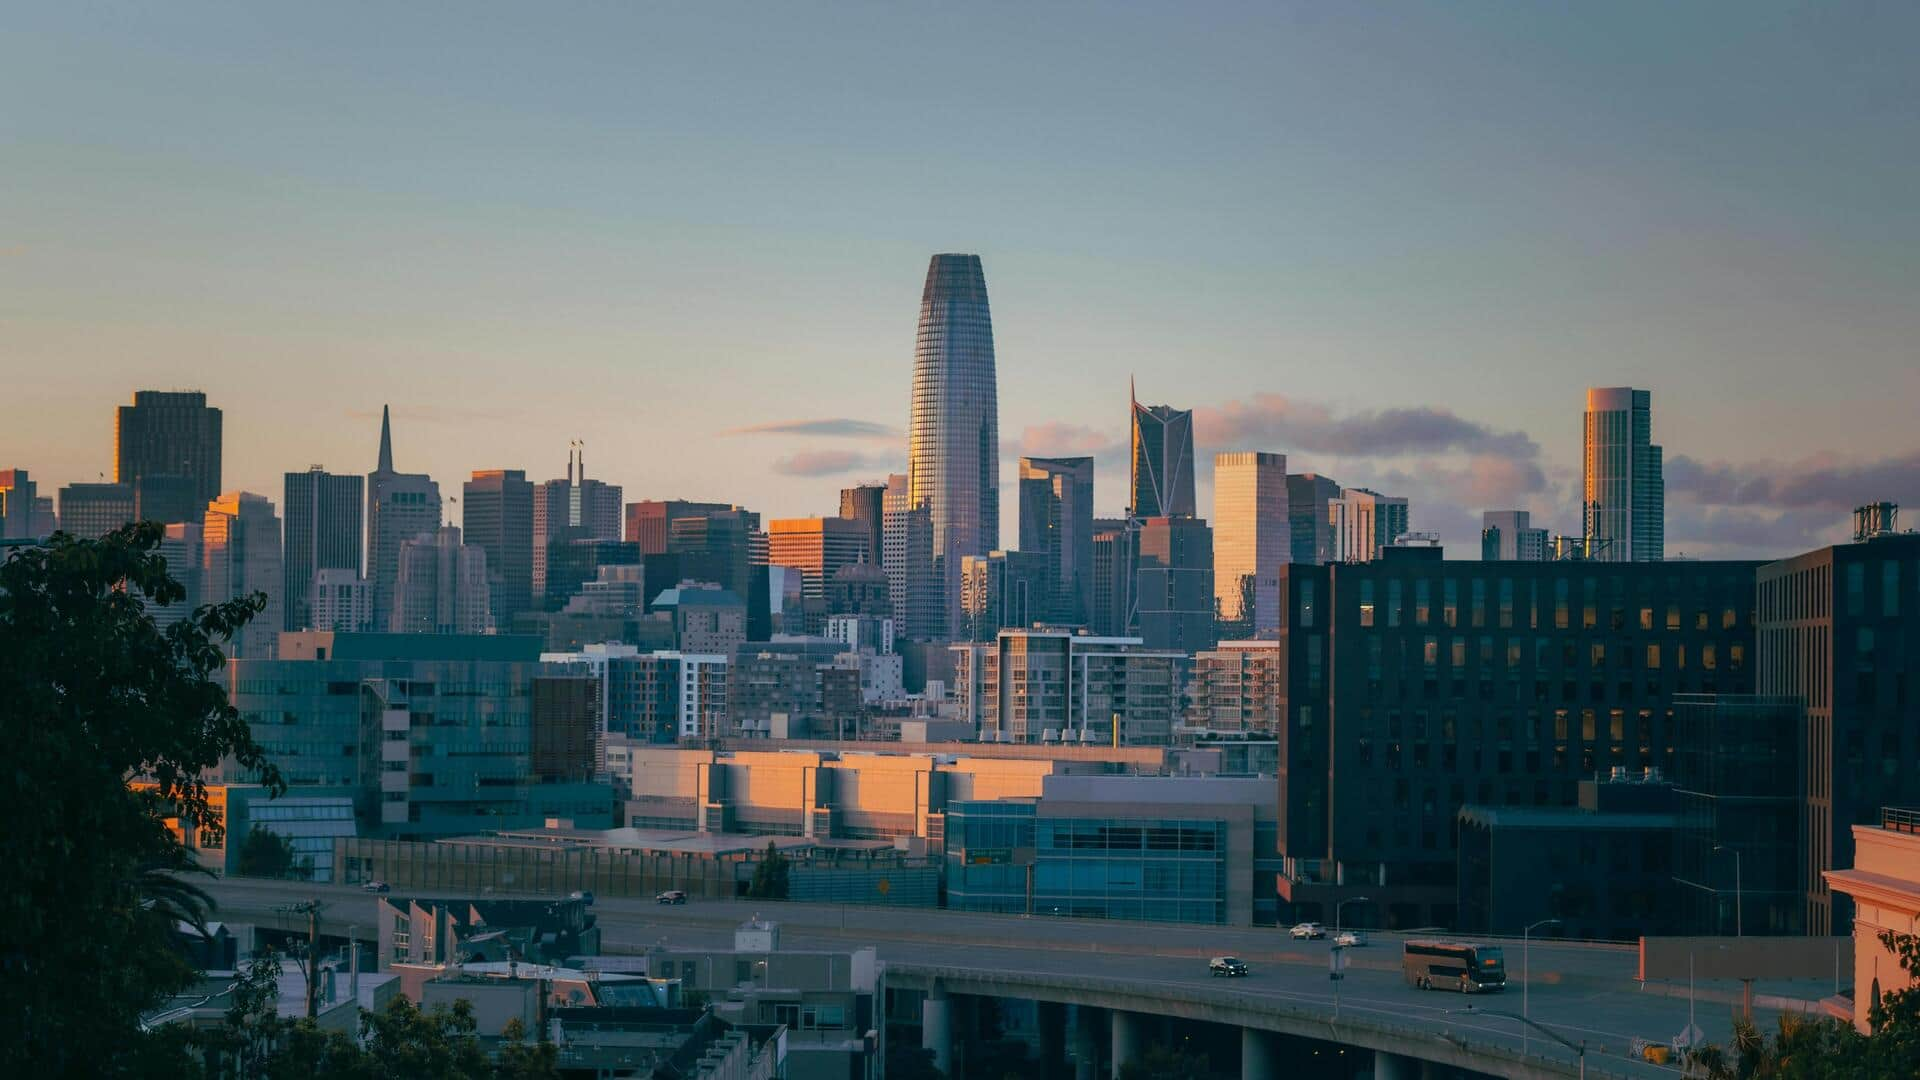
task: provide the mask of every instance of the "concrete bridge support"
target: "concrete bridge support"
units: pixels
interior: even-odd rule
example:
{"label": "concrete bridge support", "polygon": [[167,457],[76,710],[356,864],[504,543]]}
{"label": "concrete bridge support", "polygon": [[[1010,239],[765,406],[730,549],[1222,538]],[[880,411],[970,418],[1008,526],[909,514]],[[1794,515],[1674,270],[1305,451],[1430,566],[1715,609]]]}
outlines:
{"label": "concrete bridge support", "polygon": [[1137,1013],[1116,1009],[1112,1011],[1111,1058],[1111,1076],[1117,1080],[1125,1066],[1138,1060],[1144,1051],[1149,1032],[1148,1026],[1152,1019]]}
{"label": "concrete bridge support", "polygon": [[1280,1075],[1278,1053],[1274,1036],[1268,1032],[1252,1028],[1241,1028],[1241,1080],[1262,1080]]}
{"label": "concrete bridge support", "polygon": [[932,1051],[934,1065],[944,1072],[951,1074],[953,1059],[952,1003],[944,987],[935,983],[923,1002],[921,1047]]}
{"label": "concrete bridge support", "polygon": [[1373,1080],[1432,1080],[1437,1071],[1432,1062],[1383,1051],[1375,1051]]}

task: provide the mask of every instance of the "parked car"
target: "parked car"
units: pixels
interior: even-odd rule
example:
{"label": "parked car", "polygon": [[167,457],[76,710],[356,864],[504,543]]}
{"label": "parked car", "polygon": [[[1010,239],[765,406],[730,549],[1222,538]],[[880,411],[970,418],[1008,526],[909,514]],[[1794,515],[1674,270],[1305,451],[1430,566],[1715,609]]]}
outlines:
{"label": "parked car", "polygon": [[1290,930],[1290,937],[1295,940],[1312,940],[1323,939],[1327,936],[1325,926],[1316,922],[1304,922],[1294,925]]}
{"label": "parked car", "polygon": [[670,890],[659,893],[656,897],[657,904],[681,905],[687,903],[687,894],[681,890]]}
{"label": "parked car", "polygon": [[590,890],[574,890],[568,898],[581,901],[587,906],[592,906],[595,900],[594,893]]}
{"label": "parked car", "polygon": [[1348,930],[1337,933],[1333,939],[1333,944],[1347,948],[1362,947],[1368,944],[1364,931]]}
{"label": "parked car", "polygon": [[1243,977],[1249,974],[1248,966],[1236,957],[1228,956],[1213,957],[1209,965],[1210,975],[1217,977]]}
{"label": "parked car", "polygon": [[363,891],[371,893],[388,893],[390,889],[389,885],[383,881],[375,880],[370,880],[362,884]]}

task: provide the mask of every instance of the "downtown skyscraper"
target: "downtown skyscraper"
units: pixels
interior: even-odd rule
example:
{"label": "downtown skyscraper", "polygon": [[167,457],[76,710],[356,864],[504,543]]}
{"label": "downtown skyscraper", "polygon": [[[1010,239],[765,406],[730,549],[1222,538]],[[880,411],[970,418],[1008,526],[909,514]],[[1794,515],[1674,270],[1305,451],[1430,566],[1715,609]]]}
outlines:
{"label": "downtown skyscraper", "polygon": [[527,480],[524,470],[476,470],[464,486],[462,507],[465,543],[485,552],[490,594],[489,608],[495,624],[503,633],[510,630],[515,614],[534,609],[532,586],[534,541],[533,514],[535,485]]}
{"label": "downtown skyscraper", "polygon": [[1583,517],[1590,558],[1602,561],[1662,561],[1664,557],[1664,488],[1662,447],[1651,443],[1650,392],[1624,387],[1588,389],[1584,424],[1583,463]]}
{"label": "downtown skyscraper", "polygon": [[401,544],[417,537],[435,533],[442,524],[442,502],[437,483],[425,474],[402,474],[394,470],[389,411],[384,406],[377,466],[367,479],[367,570],[375,620],[384,619],[392,607],[395,581],[398,574]]}
{"label": "downtown skyscraper", "polygon": [[1131,516],[1137,519],[1160,517],[1196,517],[1192,410],[1177,410],[1167,406],[1141,406],[1130,387],[1131,421]]}
{"label": "downtown skyscraper", "polygon": [[576,442],[569,452],[567,477],[534,485],[532,508],[532,592],[550,611],[554,606],[548,592],[548,568],[555,547],[581,540],[598,541],[617,541],[621,540],[623,487],[586,478],[583,446]]}
{"label": "downtown skyscraper", "polygon": [[236,634],[224,649],[230,659],[274,659],[282,621],[280,592],[283,582],[281,522],[270,500],[254,493],[237,491],[224,494],[209,502],[203,518],[200,546],[201,559],[200,602],[216,604],[257,593],[266,594],[267,607]]}
{"label": "downtown skyscraper", "polygon": [[1093,603],[1093,524],[1094,460],[1090,457],[1046,458],[1022,457],[1019,462],[1019,552],[1044,555],[1048,582],[1048,598],[1040,618],[1068,625],[1088,623]]}
{"label": "downtown skyscraper", "polygon": [[909,425],[909,501],[913,507],[927,507],[931,518],[933,574],[939,585],[943,624],[934,631],[940,636],[959,625],[962,559],[986,554],[999,545],[999,456],[995,354],[988,298],[981,261],[977,255],[939,254],[931,258],[925,282],[917,330]]}
{"label": "downtown skyscraper", "polygon": [[1292,549],[1286,455],[1254,451],[1216,453],[1215,461],[1213,517],[1216,603],[1222,619],[1242,623],[1254,633],[1278,628],[1279,568],[1290,561]]}
{"label": "downtown skyscraper", "polygon": [[350,570],[358,575],[362,567],[363,539],[361,518],[364,495],[363,476],[331,474],[317,464],[303,472],[289,472],[284,475],[284,532],[283,585],[281,599],[285,630],[300,630],[312,627],[311,594],[316,573],[323,569]]}
{"label": "downtown skyscraper", "polygon": [[182,477],[190,481],[188,502],[196,513],[221,494],[223,411],[207,406],[204,392],[136,391],[133,404],[118,408],[115,433],[115,482],[135,485],[145,477]]}

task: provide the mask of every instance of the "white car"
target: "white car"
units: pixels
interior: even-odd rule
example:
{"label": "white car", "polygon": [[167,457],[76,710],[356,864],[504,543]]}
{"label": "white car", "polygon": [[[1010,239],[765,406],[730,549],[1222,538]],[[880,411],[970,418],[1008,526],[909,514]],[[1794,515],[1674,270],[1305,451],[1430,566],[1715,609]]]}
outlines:
{"label": "white car", "polygon": [[1333,939],[1333,945],[1350,948],[1362,947],[1367,944],[1366,935],[1361,931],[1348,930],[1337,933]]}
{"label": "white car", "polygon": [[1289,932],[1292,939],[1297,940],[1311,940],[1324,939],[1326,935],[1326,929],[1323,924],[1315,922],[1303,922],[1292,927]]}

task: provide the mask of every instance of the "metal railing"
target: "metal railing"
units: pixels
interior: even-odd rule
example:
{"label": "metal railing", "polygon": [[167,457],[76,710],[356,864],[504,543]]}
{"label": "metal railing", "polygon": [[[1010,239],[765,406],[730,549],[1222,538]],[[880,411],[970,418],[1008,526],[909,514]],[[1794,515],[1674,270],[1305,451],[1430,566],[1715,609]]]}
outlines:
{"label": "metal railing", "polygon": [[1920,833],[1920,809],[1886,807],[1882,809],[1882,826],[1885,830],[1912,833]]}

